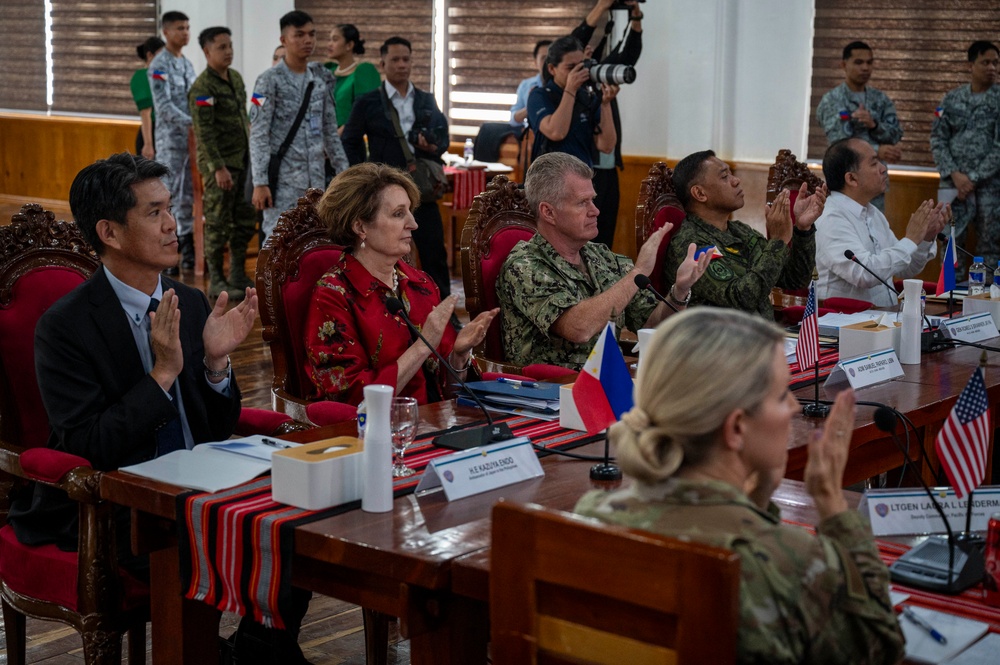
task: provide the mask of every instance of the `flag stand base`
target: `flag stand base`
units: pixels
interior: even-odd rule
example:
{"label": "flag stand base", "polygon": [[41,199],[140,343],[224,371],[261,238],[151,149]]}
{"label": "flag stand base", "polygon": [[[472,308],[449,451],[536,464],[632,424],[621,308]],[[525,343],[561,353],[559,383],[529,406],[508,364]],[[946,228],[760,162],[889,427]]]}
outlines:
{"label": "flag stand base", "polygon": [[592,466],[590,470],[590,479],[596,481],[610,482],[619,481],[623,478],[620,468],[615,464],[606,462]]}
{"label": "flag stand base", "polygon": [[803,415],[807,417],[820,418],[824,418],[828,416],[830,411],[830,406],[828,405],[814,402],[807,404],[803,407]]}

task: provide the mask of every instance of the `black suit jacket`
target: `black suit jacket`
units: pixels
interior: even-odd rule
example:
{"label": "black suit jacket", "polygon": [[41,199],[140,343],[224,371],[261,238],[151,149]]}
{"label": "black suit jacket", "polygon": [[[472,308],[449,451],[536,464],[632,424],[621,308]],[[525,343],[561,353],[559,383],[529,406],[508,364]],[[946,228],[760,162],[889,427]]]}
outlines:
{"label": "black suit jacket", "polygon": [[[377,89],[358,97],[355,101],[341,137],[341,141],[351,166],[366,161],[364,137],[368,138],[368,161],[382,163],[407,170],[407,162],[383,99],[383,84]],[[437,146],[437,152],[429,153],[417,149],[414,156],[437,160],[447,151],[449,140],[447,119],[438,108],[433,95],[415,88],[414,108],[415,120],[414,127],[427,128],[425,139]]]}
{"label": "black suit jacket", "polygon": [[[156,431],[178,413],[170,398],[144,369],[124,311],[102,267],[93,277],[53,305],[40,319],[35,332],[35,362],[39,386],[51,429],[49,447],[86,458],[97,470],[112,470],[153,458],[156,453]],[[240,394],[234,378],[230,384],[230,396],[221,395],[209,387],[204,374],[202,332],[211,309],[203,293],[163,277],[163,289],[175,288],[182,314],[180,333],[185,365],[178,379],[188,423],[195,443],[226,439],[231,435],[240,414]],[[68,550],[76,547],[77,508],[62,492],[38,485],[15,500],[9,519],[20,541],[30,544],[55,543]]]}

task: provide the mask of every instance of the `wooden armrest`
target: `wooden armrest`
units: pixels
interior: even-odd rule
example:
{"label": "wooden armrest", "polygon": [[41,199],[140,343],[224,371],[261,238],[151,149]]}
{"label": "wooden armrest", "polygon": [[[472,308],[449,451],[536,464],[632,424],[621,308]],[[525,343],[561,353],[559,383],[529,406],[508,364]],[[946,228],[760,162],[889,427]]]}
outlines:
{"label": "wooden armrest", "polygon": [[38,464],[35,470],[26,471],[22,464],[21,456],[26,453],[33,455],[28,451],[41,449],[26,449],[4,443],[0,448],[0,470],[17,477],[37,482],[63,490],[72,500],[83,503],[96,503],[100,501],[99,484],[101,472],[81,464],[75,466],[66,462],[82,459],[60,451],[43,449],[50,460],[35,460]]}

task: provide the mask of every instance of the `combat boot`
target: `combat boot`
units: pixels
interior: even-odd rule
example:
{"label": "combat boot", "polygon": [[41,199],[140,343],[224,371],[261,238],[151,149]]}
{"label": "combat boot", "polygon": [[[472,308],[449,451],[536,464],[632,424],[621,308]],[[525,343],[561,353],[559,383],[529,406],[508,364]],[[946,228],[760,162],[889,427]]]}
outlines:
{"label": "combat boot", "polygon": [[215,299],[224,291],[228,291],[228,284],[225,278],[223,267],[223,259],[222,252],[219,251],[217,256],[211,256],[207,257],[208,261],[209,280],[208,295],[209,299]]}
{"label": "combat boot", "polygon": [[248,287],[253,287],[255,282],[247,276],[245,269],[247,248],[245,244],[241,247],[230,246],[230,271],[228,281],[231,287],[242,290]]}
{"label": "combat boot", "polygon": [[181,267],[184,269],[193,269],[195,266],[195,251],[193,234],[187,234],[178,236],[178,249],[181,256]]}

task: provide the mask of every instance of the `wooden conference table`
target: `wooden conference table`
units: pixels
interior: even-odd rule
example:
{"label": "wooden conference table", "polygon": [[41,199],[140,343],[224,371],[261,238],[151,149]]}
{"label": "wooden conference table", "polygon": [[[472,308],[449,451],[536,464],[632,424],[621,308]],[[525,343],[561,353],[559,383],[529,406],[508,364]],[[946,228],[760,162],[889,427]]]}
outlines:
{"label": "wooden conference table", "polygon": [[[418,497],[413,494],[396,499],[391,513],[373,514],[356,510],[296,528],[293,584],[401,618],[402,633],[411,640],[411,663],[484,663],[488,626],[486,615],[491,508],[497,500],[532,502],[554,509],[571,510],[580,496],[592,486],[588,474],[590,463],[550,455],[542,461],[546,476],[448,504],[441,492]],[[101,494],[110,501],[132,508],[134,549],[151,555],[153,663],[201,663],[217,657],[218,611],[202,602],[184,600],[181,589],[175,527],[175,498],[183,489],[118,471],[102,476]],[[958,349],[927,356],[920,366],[906,367],[904,378],[858,391],[858,399],[888,403],[909,415],[931,440],[937,423],[944,420],[980,357],[976,349]],[[859,406],[849,463],[852,477],[864,478],[900,465],[903,457],[872,424],[873,408]],[[447,402],[421,408],[423,432],[478,421],[479,412]],[[787,476],[800,476],[805,462],[805,444],[823,421],[795,419]],[[787,519],[811,524],[815,518],[799,484],[786,482],[777,497],[785,504]],[[304,441],[353,432],[353,423],[297,433],[289,439]],[[991,360],[986,379],[991,405],[1000,399],[1000,361]],[[575,450],[595,455],[602,451],[602,444],[591,444]]]}

